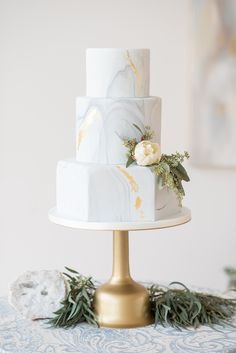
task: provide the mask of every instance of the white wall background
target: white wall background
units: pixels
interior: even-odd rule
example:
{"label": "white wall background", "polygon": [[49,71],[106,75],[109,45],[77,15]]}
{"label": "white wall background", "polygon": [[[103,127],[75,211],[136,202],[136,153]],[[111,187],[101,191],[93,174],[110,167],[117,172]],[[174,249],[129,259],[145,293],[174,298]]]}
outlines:
{"label": "white wall background", "polygon": [[[47,211],[55,202],[55,172],[57,160],[75,155],[74,146],[75,96],[85,94],[85,47],[149,47],[151,51],[151,94],[161,96],[163,100],[163,118],[162,147],[167,152],[189,149],[191,144],[191,78],[190,74],[191,20],[191,2],[187,0],[99,0],[0,0],[0,219],[0,294],[7,294],[8,283],[25,270],[30,269],[52,268],[63,269],[64,264],[78,269],[83,273],[106,279],[111,273],[111,234],[103,232],[77,231],[60,227],[50,223],[47,218]],[[192,181],[186,186],[187,194],[185,202],[192,210],[193,221],[185,226],[158,231],[131,233],[131,261],[133,276],[137,279],[149,279],[166,282],[176,280],[199,285],[224,289],[226,285],[226,278],[221,269],[226,265],[236,265],[235,247],[236,221],[235,209],[236,189],[236,171],[194,169],[189,167]]]}

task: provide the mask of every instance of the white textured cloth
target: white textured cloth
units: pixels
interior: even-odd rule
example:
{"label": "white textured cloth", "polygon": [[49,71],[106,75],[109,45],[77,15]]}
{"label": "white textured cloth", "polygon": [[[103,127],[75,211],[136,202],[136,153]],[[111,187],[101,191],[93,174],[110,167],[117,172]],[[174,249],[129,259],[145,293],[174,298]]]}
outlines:
{"label": "white textured cloth", "polygon": [[202,327],[196,330],[186,330],[180,331],[170,328],[156,327],[150,326],[142,328],[132,329],[99,329],[86,324],[81,324],[73,329],[57,329],[49,328],[45,321],[32,321],[24,319],[9,305],[6,298],[0,298],[0,353],[64,353],[68,352],[73,353],[236,353],[236,328],[221,328],[217,331],[206,327]]}

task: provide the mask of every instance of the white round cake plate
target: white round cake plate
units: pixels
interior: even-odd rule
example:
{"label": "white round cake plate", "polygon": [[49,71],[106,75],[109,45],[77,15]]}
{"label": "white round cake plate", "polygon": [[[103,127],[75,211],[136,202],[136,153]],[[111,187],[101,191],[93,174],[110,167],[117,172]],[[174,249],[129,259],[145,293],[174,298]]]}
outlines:
{"label": "white round cake plate", "polygon": [[155,221],[131,222],[97,222],[81,221],[71,218],[59,214],[56,208],[52,208],[49,212],[49,220],[54,223],[60,225],[72,228],[80,229],[95,230],[105,230],[109,231],[118,230],[127,230],[131,231],[138,230],[145,230],[158,229],[172,227],[180,225],[189,222],[191,219],[191,212],[188,208],[184,207],[180,209],[181,211],[166,218],[159,220]]}
{"label": "white round cake plate", "polygon": [[57,212],[56,208],[49,210],[49,220],[57,224],[68,227],[80,229],[113,231],[113,266],[112,275],[109,281],[96,289],[94,297],[94,308],[100,326],[118,328],[129,328],[149,325],[154,320],[151,310],[148,290],[144,287],[132,279],[130,275],[129,256],[129,231],[158,229],[177,226],[188,222],[191,218],[191,211],[187,208],[182,208],[180,212],[161,220],[152,222],[85,222],[63,216]]}

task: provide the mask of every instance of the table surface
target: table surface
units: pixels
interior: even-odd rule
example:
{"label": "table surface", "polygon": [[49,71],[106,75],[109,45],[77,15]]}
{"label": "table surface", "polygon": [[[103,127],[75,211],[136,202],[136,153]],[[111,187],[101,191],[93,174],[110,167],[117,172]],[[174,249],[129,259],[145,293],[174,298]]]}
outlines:
{"label": "table surface", "polygon": [[49,328],[45,321],[30,321],[23,318],[9,305],[6,298],[0,298],[0,353],[63,353],[67,352],[74,353],[178,353],[236,353],[236,328],[229,327],[216,330],[206,327],[202,327],[196,330],[187,330],[179,331],[171,328],[167,328],[150,326],[142,328],[130,329],[111,329],[103,328],[99,329],[86,324],[81,324],[74,328],[69,330]]}

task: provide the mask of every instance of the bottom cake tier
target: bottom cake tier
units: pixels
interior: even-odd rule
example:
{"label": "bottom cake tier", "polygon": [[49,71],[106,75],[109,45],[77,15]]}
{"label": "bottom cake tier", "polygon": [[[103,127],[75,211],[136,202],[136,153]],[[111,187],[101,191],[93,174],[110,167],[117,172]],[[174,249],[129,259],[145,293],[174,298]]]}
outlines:
{"label": "bottom cake tier", "polygon": [[123,165],[107,165],[84,163],[78,162],[75,160],[63,160],[58,162],[57,171],[57,209],[60,214],[64,216],[82,221],[106,222],[143,221],[152,221],[159,220],[179,212],[180,208],[175,193],[167,188],[162,186],[160,178],[154,175],[150,169],[146,167],[134,166],[127,168]]}

